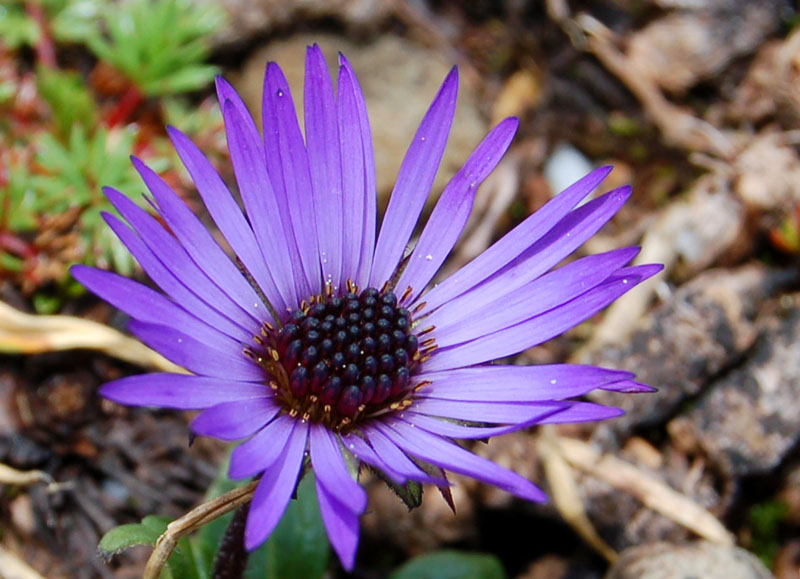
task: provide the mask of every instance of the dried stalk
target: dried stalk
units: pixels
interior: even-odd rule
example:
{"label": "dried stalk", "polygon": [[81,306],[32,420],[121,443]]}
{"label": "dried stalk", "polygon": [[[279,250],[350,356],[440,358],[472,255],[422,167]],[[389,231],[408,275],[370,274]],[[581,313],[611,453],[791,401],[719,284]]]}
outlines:
{"label": "dried stalk", "polygon": [[175,548],[180,538],[200,528],[210,522],[222,516],[251,501],[257,485],[259,481],[254,481],[246,485],[228,492],[197,507],[181,517],[168,524],[167,528],[157,541],[153,552],[148,561],[143,575],[143,579],[158,579],[164,566]]}

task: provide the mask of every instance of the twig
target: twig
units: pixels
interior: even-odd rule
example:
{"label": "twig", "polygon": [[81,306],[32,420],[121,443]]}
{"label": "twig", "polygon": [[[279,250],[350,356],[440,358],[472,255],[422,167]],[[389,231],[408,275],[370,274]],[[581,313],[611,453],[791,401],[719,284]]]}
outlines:
{"label": "twig", "polygon": [[143,575],[143,579],[158,579],[164,566],[175,548],[180,538],[198,529],[206,524],[251,501],[257,485],[259,481],[254,481],[246,485],[228,492],[197,507],[181,517],[168,524],[167,528],[157,541],[153,552],[148,561]]}
{"label": "twig", "polygon": [[559,438],[552,426],[543,426],[540,430],[541,435],[539,439],[537,449],[543,464],[553,503],[561,516],[584,540],[612,565],[618,557],[616,552],[599,536],[587,515],[575,481],[575,477],[569,465],[562,454],[558,444]]}
{"label": "twig", "polygon": [[75,317],[59,315],[32,315],[21,312],[0,301],[0,353],[29,354],[82,348],[95,350],[128,362],[147,367],[152,367],[163,371],[186,373],[184,369],[174,364],[136,340],[102,324]]}
{"label": "twig", "polygon": [[574,439],[558,437],[556,442],[562,456],[572,465],[604,481],[614,487],[628,492],[652,510],[660,513],[704,538],[717,544],[730,545],[734,543],[732,534],[708,511],[688,497],[674,490],[658,478],[641,470],[635,466],[612,455],[602,454],[587,443]]}
{"label": "twig", "polygon": [[0,579],[44,579],[41,575],[18,557],[12,553],[0,547]]}

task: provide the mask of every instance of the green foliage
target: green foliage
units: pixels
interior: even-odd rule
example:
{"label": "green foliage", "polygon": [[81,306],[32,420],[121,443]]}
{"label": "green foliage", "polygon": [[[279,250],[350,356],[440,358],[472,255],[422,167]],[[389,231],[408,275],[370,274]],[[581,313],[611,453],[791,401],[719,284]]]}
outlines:
{"label": "green foliage", "polygon": [[767,567],[771,568],[780,546],[779,533],[779,526],[786,518],[788,511],[788,507],[783,501],[770,501],[761,503],[752,506],[748,514],[748,520],[751,532],[749,549],[756,554]]}
{"label": "green foliage", "polygon": [[[62,42],[79,42],[96,32],[98,10],[103,4],[102,0],[40,0],[39,4],[43,9],[54,38]],[[6,47],[13,50],[25,46],[33,46],[39,41],[41,32],[39,27],[26,11],[23,0],[7,0],[0,5],[0,37]]]}
{"label": "green foliage", "polygon": [[38,67],[36,76],[39,93],[50,106],[56,126],[59,135],[68,136],[74,125],[79,125],[85,129],[92,127],[96,121],[96,105],[81,76],[73,72],[59,70],[46,67]]}
{"label": "green foliage", "polygon": [[477,553],[462,552],[453,550],[442,550],[421,555],[411,560],[396,570],[390,575],[390,579],[504,579],[506,575],[501,562],[493,555]]}
{"label": "green foliage", "polygon": [[33,192],[31,208],[35,214],[61,214],[73,208],[80,208],[79,228],[85,248],[91,248],[86,257],[86,261],[106,268],[110,267],[125,275],[132,275],[134,264],[132,258],[105,224],[101,216],[102,211],[114,211],[102,193],[101,186],[108,185],[123,191],[142,191],[143,184],[130,163],[129,157],[132,152],[135,134],[127,130],[108,131],[100,128],[91,136],[81,125],[77,124],[72,127],[67,143],[63,143],[48,133],[41,134],[37,140],[37,163],[48,169],[46,174],[32,176],[29,180]]}
{"label": "green foliage", "polygon": [[38,38],[39,32],[37,25],[26,13],[21,0],[0,4],[0,38],[2,38],[3,44],[10,49],[16,49],[22,46],[29,46],[35,44]]}
{"label": "green foliage", "polygon": [[96,32],[85,37],[86,43],[98,58],[112,65],[128,77],[145,94],[149,96],[179,93],[199,89],[211,81],[217,71],[216,67],[204,64],[210,50],[209,38],[222,24],[222,13],[219,7],[211,2],[201,4],[187,0],[129,0],[120,4],[110,3],[104,6],[103,14],[109,37]]}
{"label": "green foliage", "polygon": [[[299,579],[320,579],[326,571],[330,554],[330,549],[318,505],[313,475],[307,475],[298,486],[296,500],[291,501],[281,521],[267,542],[251,554],[245,574],[245,579],[281,578],[288,577]],[[168,579],[210,579],[217,549],[234,513],[229,513],[206,525],[190,538],[185,537],[179,541],[178,548],[169,559]],[[102,539],[99,546],[101,555],[109,557],[132,546],[144,544],[153,546],[170,521],[162,517],[148,516],[139,524],[122,525],[108,532]],[[224,476],[228,465],[223,465],[219,475],[210,487],[206,498],[210,499],[234,489],[238,485]]]}

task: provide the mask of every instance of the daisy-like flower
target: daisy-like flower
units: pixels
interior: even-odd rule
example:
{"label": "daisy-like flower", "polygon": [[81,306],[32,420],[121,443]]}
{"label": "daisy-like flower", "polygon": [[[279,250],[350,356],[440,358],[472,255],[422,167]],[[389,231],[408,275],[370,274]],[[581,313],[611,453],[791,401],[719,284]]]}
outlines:
{"label": "daisy-like flower", "polygon": [[446,187],[412,250],[406,249],[437,172],[454,115],[458,81],[456,68],[448,74],[407,150],[378,235],[373,149],[365,101],[351,66],[341,55],[335,91],[320,48],[312,45],[307,52],[304,102],[305,140],[301,132],[286,79],[275,63],[267,65],[263,97],[263,138],[234,88],[220,78],[216,83],[243,211],[209,161],[185,135],[171,127],[168,132],[208,211],[236,257],[233,261],[198,219],[161,178],[138,159],[132,160],[150,191],[153,209],[170,230],[115,189],[104,190],[127,224],[111,214],[103,216],[163,294],[121,276],[77,265],[72,274],[92,291],[131,316],[129,328],[138,338],[194,375],[155,373],[123,378],[103,386],[100,394],[121,404],[203,410],[190,425],[194,432],[227,440],[248,439],[233,450],[229,474],[234,479],[261,476],[246,522],[245,546],[253,550],[272,534],[305,468],[313,468],[323,523],[345,569],[353,568],[367,495],[354,476],[353,465],[368,465],[393,483],[434,483],[447,492],[447,471],[466,475],[532,501],[544,501],[544,493],[526,478],[476,455],[453,441],[485,438],[540,424],[598,420],[620,415],[620,410],[573,399],[596,388],[627,392],[647,391],[629,372],[566,364],[529,366],[491,364],[543,342],[586,320],[661,267],[629,265],[639,249],[632,247],[581,258],[553,269],[606,223],[631,195],[626,186],[576,207],[611,172],[608,167],[594,171],[556,197],[449,278],[428,287],[467,223],[477,188],[503,156],[517,130],[517,119],[501,121],[485,138]]}

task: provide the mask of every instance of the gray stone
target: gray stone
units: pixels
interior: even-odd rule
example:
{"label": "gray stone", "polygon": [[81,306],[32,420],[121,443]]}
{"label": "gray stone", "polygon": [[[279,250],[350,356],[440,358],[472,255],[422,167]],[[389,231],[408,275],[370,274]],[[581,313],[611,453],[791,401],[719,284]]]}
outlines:
{"label": "gray stone", "polygon": [[606,574],[605,579],[771,579],[773,576],[754,555],[738,547],[717,545],[706,542],[702,542],[680,545],[660,542],[633,547],[623,552],[618,560]]}
{"label": "gray stone", "polygon": [[676,418],[670,425],[670,432],[679,432],[684,439],[694,438],[696,444],[717,466],[730,475],[739,476],[763,473],[775,468],[800,439],[800,400],[797,389],[800,379],[800,293],[783,296],[777,311],[766,313],[759,318],[760,337],[746,362],[716,381],[687,416]]}

